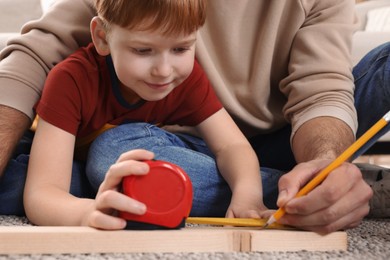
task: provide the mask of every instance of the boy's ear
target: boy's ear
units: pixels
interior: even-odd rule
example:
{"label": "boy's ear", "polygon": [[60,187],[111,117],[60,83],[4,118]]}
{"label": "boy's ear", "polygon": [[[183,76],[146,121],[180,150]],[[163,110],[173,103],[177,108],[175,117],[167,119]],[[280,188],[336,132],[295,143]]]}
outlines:
{"label": "boy's ear", "polygon": [[103,25],[103,21],[98,17],[96,16],[91,20],[90,27],[91,34],[92,40],[98,53],[103,56],[106,56],[110,54],[109,46],[107,40],[107,33],[106,29]]}

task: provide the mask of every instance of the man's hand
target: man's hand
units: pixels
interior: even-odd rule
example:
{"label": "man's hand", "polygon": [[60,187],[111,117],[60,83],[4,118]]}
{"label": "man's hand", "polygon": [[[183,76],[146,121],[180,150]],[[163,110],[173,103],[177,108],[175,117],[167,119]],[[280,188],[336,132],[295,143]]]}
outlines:
{"label": "man's hand", "polygon": [[282,177],[279,182],[279,191],[278,206],[286,209],[286,214],[278,222],[282,224],[295,226],[302,229],[314,231],[320,233],[328,233],[339,230],[356,227],[369,212],[369,201],[373,194],[372,190],[363,179],[360,170],[354,165],[350,163],[345,163],[336,169],[324,180],[322,184],[305,196],[298,198],[294,198],[295,194],[320,170],[331,162],[328,160],[317,160],[297,165],[294,169]]}
{"label": "man's hand", "polygon": [[281,178],[279,182],[279,193],[278,206],[284,206],[288,213],[278,222],[291,225],[304,229],[322,233],[327,233],[342,229],[356,227],[369,212],[369,201],[373,194],[372,190],[363,179],[360,170],[351,163],[345,163],[329,174],[322,184],[317,187],[305,196],[294,199],[295,194],[310,180],[353,143],[354,135],[349,126],[339,119],[331,117],[320,117],[309,120],[298,129],[293,138],[293,151],[298,164],[293,170]]}
{"label": "man's hand", "polygon": [[30,119],[23,113],[15,109],[6,106],[0,105],[0,141],[1,145],[0,152],[0,177],[1,177],[16,146],[26,130],[27,130],[31,123]]}

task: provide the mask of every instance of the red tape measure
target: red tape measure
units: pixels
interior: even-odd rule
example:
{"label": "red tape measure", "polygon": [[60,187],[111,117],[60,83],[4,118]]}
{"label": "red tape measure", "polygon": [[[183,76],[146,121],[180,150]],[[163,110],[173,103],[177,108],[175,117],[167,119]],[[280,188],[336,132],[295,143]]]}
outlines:
{"label": "red tape measure", "polygon": [[146,161],[150,167],[149,173],[141,176],[137,175],[132,175],[128,176],[123,179],[122,187],[123,193],[134,199],[144,203],[148,209],[144,215],[138,215],[120,211],[119,216],[128,222],[126,229],[171,229],[184,227],[186,218],[188,217],[191,209],[193,193],[192,192],[192,185],[190,179],[183,169],[176,165],[168,162],[156,160]]}

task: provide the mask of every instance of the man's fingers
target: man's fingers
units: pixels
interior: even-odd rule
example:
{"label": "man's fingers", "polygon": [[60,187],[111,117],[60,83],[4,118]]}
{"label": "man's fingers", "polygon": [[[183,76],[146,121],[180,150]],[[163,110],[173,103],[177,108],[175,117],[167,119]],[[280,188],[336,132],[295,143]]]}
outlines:
{"label": "man's fingers", "polygon": [[286,218],[280,222],[281,224],[290,225],[297,227],[301,229],[316,232],[322,234],[326,234],[340,230],[351,228],[358,226],[361,222],[364,216],[367,214],[368,210],[366,207],[360,207],[350,212],[347,214],[342,216],[342,217],[330,222],[324,220],[322,225],[320,222],[322,212],[318,212],[318,214],[306,217],[301,218],[296,215],[286,215]]}
{"label": "man's fingers", "polygon": [[279,222],[283,224],[292,225],[303,229],[326,233],[332,232],[340,229],[352,227],[360,223],[364,216],[368,215],[369,207],[368,202],[372,195],[372,191],[362,178],[360,171],[353,165],[347,163],[338,168],[328,176],[328,178],[319,186],[307,195],[302,197],[290,200],[285,206],[287,213]]}
{"label": "man's fingers", "polygon": [[277,204],[280,207],[282,207],[296,195],[301,188],[305,185],[322,169],[331,161],[325,160],[315,161],[304,163],[299,164],[292,170],[286,174],[281,177],[278,184],[279,190],[279,194]]}
{"label": "man's fingers", "polygon": [[[333,209],[340,214],[345,214],[368,201],[370,197],[370,188],[364,181],[359,170],[353,164],[345,164],[335,170],[326,178],[322,184],[317,187],[307,195],[299,198],[295,198],[289,201],[285,206],[286,211],[291,214],[307,215],[324,209]],[[332,214],[330,211],[328,215]]]}

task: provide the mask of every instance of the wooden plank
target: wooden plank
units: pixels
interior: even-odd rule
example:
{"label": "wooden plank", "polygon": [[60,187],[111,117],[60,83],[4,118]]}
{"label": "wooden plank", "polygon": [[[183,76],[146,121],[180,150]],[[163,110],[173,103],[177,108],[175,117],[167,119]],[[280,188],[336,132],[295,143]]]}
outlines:
{"label": "wooden plank", "polygon": [[74,253],[115,253],[119,252],[123,253],[142,252],[235,252],[239,250],[235,245],[239,246],[240,240],[234,230],[212,229],[195,229],[187,228],[180,230],[161,230],[139,231],[134,230],[130,231],[125,230],[121,231],[104,231],[86,227],[0,227],[0,254],[51,254]]}
{"label": "wooden plank", "polygon": [[25,226],[9,226],[0,228],[0,254],[55,254],[88,253],[123,253],[152,252],[156,253],[167,252],[235,252],[264,251],[289,251],[308,250],[312,251],[337,250],[346,250],[347,237],[345,232],[337,232],[324,236],[311,232],[292,230],[255,230],[251,228],[219,227],[188,227],[180,230],[126,231],[104,231],[86,227],[47,227]]}
{"label": "wooden plank", "polygon": [[[234,218],[205,218],[203,217],[197,218],[192,217],[187,219],[187,223],[217,225],[231,225],[243,227],[253,227],[245,230],[241,230],[241,240],[240,251],[244,252],[253,251],[298,251],[302,250],[313,251],[343,250],[347,250],[347,234],[344,232],[337,232],[327,235],[320,235],[316,233],[299,230],[295,228],[274,223],[269,226],[266,230],[261,230],[267,221],[267,219],[256,219]],[[291,230],[286,232],[280,232],[283,230]],[[278,229],[274,232],[269,229]]]}
{"label": "wooden plank", "polygon": [[248,231],[250,234],[250,245],[244,247],[249,249],[249,251],[260,251],[264,252],[271,251],[299,251],[303,250],[312,251],[325,251],[340,250],[344,251],[347,250],[347,233],[342,231],[336,232],[326,235],[321,235],[317,233],[297,230],[293,231],[285,230],[254,230]]}

